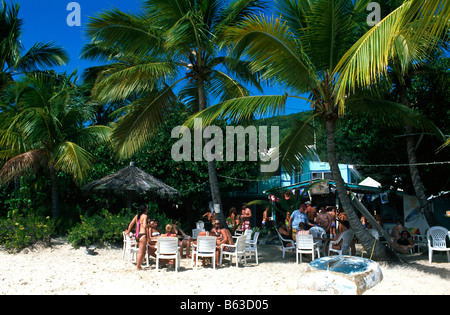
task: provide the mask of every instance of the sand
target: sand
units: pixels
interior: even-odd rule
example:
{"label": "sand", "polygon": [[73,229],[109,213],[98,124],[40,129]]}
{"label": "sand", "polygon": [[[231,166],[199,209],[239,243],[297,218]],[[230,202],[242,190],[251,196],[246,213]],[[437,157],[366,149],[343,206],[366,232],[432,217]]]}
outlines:
{"label": "sand", "polygon": [[[41,246],[25,250],[17,254],[9,254],[0,249],[0,294],[5,295],[40,294],[53,295],[107,295],[111,294],[186,295],[242,295],[279,295],[322,294],[298,287],[297,283],[299,278],[305,270],[309,259],[305,255],[302,264],[296,264],[294,254],[288,253],[283,261],[280,245],[259,245],[259,266],[252,258],[246,267],[224,267],[214,270],[209,266],[192,270],[190,259],[182,258],[181,269],[177,274],[171,266],[155,272],[155,264],[153,259],[149,268],[144,266],[143,271],[137,271],[135,264],[127,264],[122,261],[122,249],[118,247],[96,249],[96,255],[87,255],[85,248],[75,249],[60,238],[53,240],[51,247],[45,248]],[[435,254],[433,264],[428,264],[428,255],[422,254],[404,255],[400,256],[409,264],[397,265],[381,264],[384,280],[364,295],[387,295],[427,295],[432,294],[445,295],[450,293],[450,265],[445,254]]]}

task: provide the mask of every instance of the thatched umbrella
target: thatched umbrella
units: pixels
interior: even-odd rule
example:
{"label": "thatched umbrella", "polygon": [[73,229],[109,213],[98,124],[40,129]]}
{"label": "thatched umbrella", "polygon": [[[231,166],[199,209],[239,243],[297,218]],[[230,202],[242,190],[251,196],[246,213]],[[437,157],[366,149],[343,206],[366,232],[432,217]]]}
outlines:
{"label": "thatched umbrella", "polygon": [[81,189],[84,193],[92,193],[96,191],[111,192],[111,193],[122,194],[126,193],[127,197],[127,204],[128,208],[131,208],[131,200],[134,195],[142,193],[147,193],[151,192],[155,193],[159,196],[165,198],[181,195],[179,191],[157,179],[151,175],[136,167],[132,161],[130,165],[117,172],[83,186]]}

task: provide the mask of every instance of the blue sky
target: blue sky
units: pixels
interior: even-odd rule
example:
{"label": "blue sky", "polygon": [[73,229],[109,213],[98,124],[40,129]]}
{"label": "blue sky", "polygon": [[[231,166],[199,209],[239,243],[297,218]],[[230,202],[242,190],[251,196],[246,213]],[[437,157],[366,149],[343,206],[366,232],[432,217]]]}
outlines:
{"label": "blue sky", "polygon": [[[84,28],[90,17],[94,16],[100,12],[111,8],[116,7],[124,11],[135,11],[139,9],[141,1],[137,0],[80,0],[74,1],[80,5],[81,11],[81,26],[68,26],[66,21],[67,17],[71,12],[67,10],[67,5],[73,0],[15,0],[14,3],[20,3],[20,8],[19,15],[23,20],[24,24],[23,29],[22,42],[27,50],[36,42],[41,41],[54,41],[58,45],[62,46],[69,54],[70,60],[66,66],[54,69],[59,72],[66,72],[70,73],[77,68],[80,76],[84,69],[95,64],[89,61],[80,59],[79,56],[83,45],[89,42]],[[290,99],[286,107],[286,114],[302,111],[309,110],[309,106],[306,102]],[[276,89],[269,89],[265,94],[284,94],[284,92]],[[6,0],[9,4],[11,0]]]}

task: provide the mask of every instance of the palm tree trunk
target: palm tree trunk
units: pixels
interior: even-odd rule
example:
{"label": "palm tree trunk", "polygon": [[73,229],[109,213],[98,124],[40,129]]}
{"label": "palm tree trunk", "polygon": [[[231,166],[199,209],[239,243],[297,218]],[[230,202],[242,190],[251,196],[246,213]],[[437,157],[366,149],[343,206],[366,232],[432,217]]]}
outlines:
{"label": "palm tree trunk", "polygon": [[[219,220],[224,228],[227,228],[226,219],[223,210],[221,199],[218,179],[216,166],[215,161],[208,161],[208,171],[210,186],[212,200],[215,206],[215,211],[220,211],[216,213],[216,219]],[[199,79],[197,83],[198,85],[199,109],[199,111],[206,109],[206,99],[204,87],[204,83],[202,79]],[[205,142],[208,143],[211,139],[205,139]]]}
{"label": "palm tree trunk", "polygon": [[353,207],[345,186],[345,184],[340,172],[336,156],[335,130],[336,126],[336,118],[327,118],[325,121],[327,141],[327,148],[328,160],[340,201],[348,219],[351,227],[360,242],[364,248],[366,252],[370,253],[374,252],[372,258],[375,260],[389,260],[392,256],[388,252],[385,246],[378,242],[375,243],[375,238],[369,233],[365,229],[361,223],[361,222]]}
{"label": "palm tree trunk", "polygon": [[55,167],[51,166],[49,168],[50,172],[51,186],[52,197],[51,195],[52,201],[52,214],[53,218],[58,218],[60,217],[60,213],[58,197],[58,192],[57,179]]}
{"label": "palm tree trunk", "polygon": [[[417,165],[417,160],[414,137],[411,134],[413,130],[411,126],[407,124],[406,129],[406,137],[407,153],[410,173],[412,182],[415,192],[417,198],[421,209],[424,214],[427,221],[430,226],[436,225],[435,218],[429,206],[427,198],[425,193],[423,184]],[[402,105],[403,105],[409,108],[409,101],[408,101],[406,85],[400,83],[400,96]],[[408,78],[404,78],[405,80]]]}

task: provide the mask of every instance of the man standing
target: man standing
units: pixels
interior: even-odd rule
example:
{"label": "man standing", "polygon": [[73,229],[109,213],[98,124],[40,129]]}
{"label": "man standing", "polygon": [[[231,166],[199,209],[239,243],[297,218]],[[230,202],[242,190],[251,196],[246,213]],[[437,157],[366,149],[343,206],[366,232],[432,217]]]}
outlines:
{"label": "man standing", "polygon": [[243,234],[246,230],[251,229],[251,225],[250,220],[252,216],[251,210],[248,208],[247,204],[243,204],[241,210],[242,208],[241,215],[242,222],[241,229],[241,230]]}
{"label": "man standing", "polygon": [[331,225],[331,218],[330,214],[326,211],[325,207],[321,207],[320,210],[319,215],[318,213],[316,223],[326,231],[329,236]]}
{"label": "man standing", "polygon": [[299,230],[299,225],[302,221],[303,222],[305,226],[311,226],[313,225],[309,224],[307,215],[305,213],[305,206],[306,205],[302,204],[299,209],[294,211],[291,216],[289,220],[289,226],[291,230],[292,236],[292,238],[295,242],[296,238],[296,235]]}
{"label": "man standing", "polygon": [[305,212],[308,218],[309,224],[308,226],[307,224],[307,229],[311,228],[310,227],[315,225],[315,221],[317,214],[317,209],[313,207],[312,208],[311,201],[307,201],[305,204],[307,205]]}

